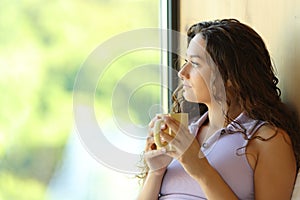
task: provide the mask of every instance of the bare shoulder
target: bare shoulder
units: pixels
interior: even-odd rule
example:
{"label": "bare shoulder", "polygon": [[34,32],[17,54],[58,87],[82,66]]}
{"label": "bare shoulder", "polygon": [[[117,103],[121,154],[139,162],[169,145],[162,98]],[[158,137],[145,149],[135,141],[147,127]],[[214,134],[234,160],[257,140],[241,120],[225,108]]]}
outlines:
{"label": "bare shoulder", "polygon": [[267,151],[271,150],[275,148],[274,150],[278,149],[278,147],[284,147],[282,148],[292,149],[292,143],[290,138],[287,132],[279,128],[269,125],[263,125],[262,127],[258,129],[256,133],[253,136],[253,142],[256,146],[257,150],[264,151],[268,150]]}
{"label": "bare shoulder", "polygon": [[255,169],[258,163],[263,163],[267,162],[270,164],[275,164],[279,162],[286,161],[284,162],[292,164],[296,162],[295,161],[294,153],[291,140],[287,132],[283,130],[273,126],[268,125],[264,125],[258,129],[256,133],[254,134],[247,147],[247,154],[248,161],[252,168]]}
{"label": "bare shoulder", "polygon": [[249,143],[248,149],[251,153],[255,155],[256,159],[256,161],[259,157],[261,158],[265,156],[267,156],[278,155],[275,157],[279,158],[278,156],[294,155],[293,150],[292,143],[290,138],[287,132],[279,128],[269,125],[262,125],[264,126],[260,127],[254,135]]}
{"label": "bare shoulder", "polygon": [[[296,162],[293,149],[291,140],[287,132],[281,129],[268,125],[264,125],[256,132],[252,139],[249,143],[249,150],[255,157],[255,164],[252,158],[252,165],[254,170],[255,182],[256,199],[289,199],[293,189],[293,186],[296,174]],[[251,164],[251,159],[249,163]]]}

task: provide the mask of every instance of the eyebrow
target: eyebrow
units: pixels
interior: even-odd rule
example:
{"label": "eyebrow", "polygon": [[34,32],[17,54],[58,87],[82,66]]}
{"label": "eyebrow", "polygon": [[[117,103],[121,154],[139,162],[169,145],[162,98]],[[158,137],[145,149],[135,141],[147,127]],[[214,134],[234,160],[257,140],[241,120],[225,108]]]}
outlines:
{"label": "eyebrow", "polygon": [[198,58],[203,61],[204,61],[206,60],[202,57],[198,55],[191,55],[187,57],[194,58]]}
{"label": "eyebrow", "polygon": [[196,57],[202,59],[199,55],[192,55],[190,56],[191,58]]}

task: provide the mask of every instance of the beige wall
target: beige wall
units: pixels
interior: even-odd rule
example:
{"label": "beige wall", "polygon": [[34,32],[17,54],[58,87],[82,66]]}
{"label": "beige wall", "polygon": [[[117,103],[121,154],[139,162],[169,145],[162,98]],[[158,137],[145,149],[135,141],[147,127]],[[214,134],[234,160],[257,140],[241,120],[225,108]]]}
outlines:
{"label": "beige wall", "polygon": [[227,18],[235,18],[242,22],[247,24],[254,28],[263,38],[268,48],[277,69],[277,74],[280,80],[279,86],[282,91],[282,97],[283,101],[295,107],[300,115],[300,0],[180,0],[181,18],[180,22],[181,26],[181,31],[185,33],[188,26],[200,21]]}

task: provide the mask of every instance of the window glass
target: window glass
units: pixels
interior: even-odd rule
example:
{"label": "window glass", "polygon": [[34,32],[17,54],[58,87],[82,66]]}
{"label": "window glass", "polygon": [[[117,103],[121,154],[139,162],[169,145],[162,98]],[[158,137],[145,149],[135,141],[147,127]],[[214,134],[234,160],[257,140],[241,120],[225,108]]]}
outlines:
{"label": "window glass", "polygon": [[[0,100],[1,109],[0,120],[0,199],[33,199],[55,199],[90,200],[101,199],[134,199],[138,188],[137,180],[133,174],[121,173],[122,169],[115,169],[91,155],[89,147],[85,146],[80,135],[74,119],[73,103],[74,99],[74,84],[78,75],[86,66],[93,53],[99,53],[98,58],[109,58],[109,52],[96,51],[112,41],[115,49],[120,48],[112,39],[134,30],[150,27],[160,28],[160,0],[77,0],[67,1],[19,0],[0,0],[0,89],[2,93]],[[102,61],[98,61],[99,67],[93,69],[103,69],[99,76],[98,72],[87,74],[91,78],[97,74],[95,85],[93,107],[97,124],[106,133],[105,137],[110,144],[125,152],[133,153],[142,152],[143,135],[125,135],[122,130],[126,128],[124,124],[132,124],[144,130],[149,120],[155,113],[160,111],[161,91],[159,84],[160,74],[159,67],[161,54],[158,49],[135,48],[121,55],[114,54],[108,66],[101,66]],[[146,80],[139,83],[135,80]],[[148,80],[154,80],[153,84]]]}

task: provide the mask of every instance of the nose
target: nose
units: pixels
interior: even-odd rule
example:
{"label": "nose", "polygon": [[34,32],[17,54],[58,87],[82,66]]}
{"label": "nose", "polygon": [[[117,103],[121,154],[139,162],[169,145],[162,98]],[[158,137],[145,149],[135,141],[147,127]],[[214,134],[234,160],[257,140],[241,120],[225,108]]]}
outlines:
{"label": "nose", "polygon": [[188,62],[186,62],[182,67],[178,73],[178,77],[181,79],[189,79],[190,75],[189,76],[190,63]]}

